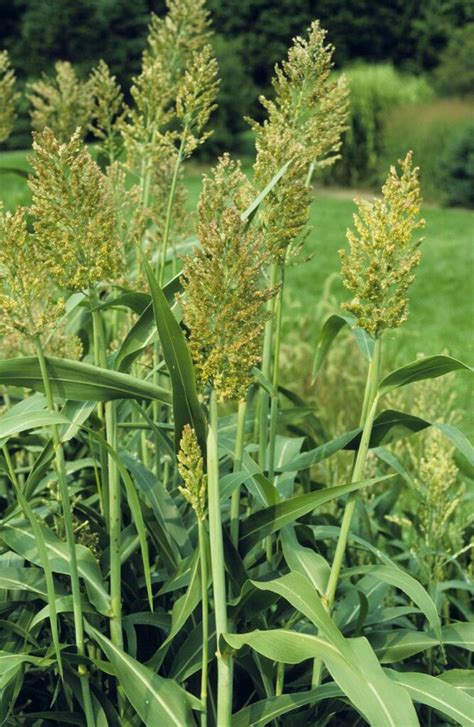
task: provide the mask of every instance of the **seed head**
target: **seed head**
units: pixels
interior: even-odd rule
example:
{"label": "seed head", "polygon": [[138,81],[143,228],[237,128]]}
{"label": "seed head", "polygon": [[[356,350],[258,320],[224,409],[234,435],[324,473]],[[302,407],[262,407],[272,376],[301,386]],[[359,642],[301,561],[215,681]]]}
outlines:
{"label": "seed head", "polygon": [[91,110],[91,122],[88,126],[92,132],[101,142],[101,147],[112,161],[120,151],[117,130],[124,113],[123,106],[123,95],[115,76],[112,75],[105,61],[101,60],[92,72],[88,84],[90,93],[93,99],[93,104]]}
{"label": "seed head", "polygon": [[292,160],[289,169],[265,201],[261,216],[266,232],[267,244],[276,260],[283,262],[289,244],[303,233],[307,224],[311,197],[306,181],[310,165],[326,166],[331,164],[337,159],[341,143],[341,134],[347,127],[348,101],[348,90],[345,78],[341,77],[335,83],[330,77],[332,65],[333,45],[325,45],[326,32],[320,28],[319,22],[315,20],[309,28],[307,38],[296,37],[288,54],[288,59],[275,68],[273,83],[275,97],[273,101],[261,96],[260,100],[268,114],[264,123],[250,122],[256,134],[257,159],[255,165],[255,180],[262,189],[287,161]]}
{"label": "seed head", "polygon": [[421,241],[412,239],[414,231],[423,226],[425,221],[419,218],[421,203],[418,168],[412,168],[412,156],[411,151],[400,164],[401,176],[393,166],[382,189],[383,197],[374,201],[356,200],[358,212],[353,218],[356,231],[348,230],[346,235],[351,251],[340,250],[343,283],[354,295],[353,300],[342,306],[356,317],[359,325],[374,337],[379,337],[384,330],[399,327],[407,318],[408,301],[407,292],[415,277],[412,271],[418,265],[420,258],[418,247]]}
{"label": "seed head", "polygon": [[41,80],[29,84],[27,96],[33,107],[31,113],[32,125],[34,129],[40,131],[46,127],[50,127],[60,142],[67,142],[78,127],[82,129],[82,137],[86,134],[92,110],[92,98],[89,84],[78,79],[72,66],[69,62],[59,61],[55,64],[56,76],[53,80],[44,74]]}
{"label": "seed head", "polygon": [[114,281],[121,269],[121,252],[115,208],[108,182],[80,139],[80,130],[76,131],[68,143],[62,144],[58,141],[51,130],[47,128],[43,132],[35,134],[33,146],[36,155],[29,160],[35,172],[35,176],[30,178],[29,183],[32,193],[32,212],[34,219],[35,241],[52,276],[60,287],[75,290],[89,291],[102,281]]}
{"label": "seed head", "polygon": [[64,303],[53,295],[47,268],[45,261],[33,237],[28,231],[24,208],[18,208],[13,214],[0,212],[0,332],[8,336],[18,334],[34,337],[42,334],[53,326],[64,312]]}
{"label": "seed head", "polygon": [[188,423],[183,427],[182,437],[180,443],[180,449],[177,456],[178,460],[178,469],[183,481],[183,485],[178,488],[182,495],[190,504],[195,512],[198,519],[202,521],[205,519],[207,484],[207,477],[204,473],[204,466],[202,453],[194,430]]}
{"label": "seed head", "polygon": [[241,215],[256,194],[239,167],[225,154],[209,177],[204,177],[203,188],[198,207],[198,236],[202,247],[193,255],[185,258],[183,269],[183,281],[184,294],[181,298],[185,322],[190,330],[190,348],[201,384],[212,383],[219,400],[244,398],[252,377],[251,370],[260,360],[261,342],[266,316],[265,303],[275,291],[261,288],[262,267],[268,258],[268,253],[262,253],[262,237],[258,229],[241,220]]}
{"label": "seed head", "polygon": [[16,115],[16,108],[20,95],[15,90],[16,77],[10,63],[9,56],[7,51],[0,51],[0,143],[6,140],[12,132]]}
{"label": "seed head", "polygon": [[207,123],[211,114],[217,107],[215,103],[219,85],[217,78],[218,68],[217,63],[210,45],[206,45],[202,50],[195,51],[190,58],[181,83],[179,87],[176,102],[176,116],[180,120],[182,128],[186,129],[185,144],[182,156],[189,156],[198,145],[206,141],[211,132],[201,133]]}

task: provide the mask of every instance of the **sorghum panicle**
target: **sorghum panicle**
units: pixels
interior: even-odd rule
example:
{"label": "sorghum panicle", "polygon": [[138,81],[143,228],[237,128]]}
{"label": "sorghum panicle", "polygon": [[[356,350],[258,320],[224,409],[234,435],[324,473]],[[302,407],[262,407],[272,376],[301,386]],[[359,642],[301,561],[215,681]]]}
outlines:
{"label": "sorghum panicle", "polygon": [[7,51],[0,51],[0,143],[6,140],[12,132],[16,115],[16,108],[20,95],[15,91],[16,77],[10,63],[9,56]]}
{"label": "sorghum panicle", "polygon": [[90,93],[93,99],[93,104],[91,110],[91,122],[88,127],[96,137],[100,140],[103,151],[113,158],[119,150],[117,129],[124,114],[124,97],[116,78],[111,74],[108,65],[101,59],[97,66],[91,73],[88,84]]}
{"label": "sorghum panicle", "polygon": [[122,265],[121,248],[114,202],[107,180],[81,140],[81,134],[78,129],[67,143],[61,144],[47,127],[43,132],[34,135],[33,149],[37,153],[29,160],[36,174],[29,179],[32,196],[31,211],[34,219],[35,241],[52,276],[62,288],[87,291],[104,281],[114,281],[121,271]]}
{"label": "sorghum panicle", "polygon": [[348,103],[348,91],[345,78],[341,76],[338,81],[331,81],[332,56],[334,51],[333,45],[325,45],[326,32],[320,28],[319,21],[314,21],[309,29],[307,39],[296,37],[289,51],[287,60],[275,68],[273,83],[275,94],[274,101],[261,97],[261,102],[267,112],[267,119],[262,123],[250,122],[257,136],[256,147],[255,180],[260,189],[266,185],[285,163],[291,160],[291,164],[284,176],[268,197],[261,214],[261,218],[267,230],[267,243],[274,257],[281,262],[290,243],[303,233],[307,224],[311,197],[306,181],[310,165],[326,166],[332,164],[338,157],[342,133],[347,127]]}
{"label": "sorghum panicle", "polygon": [[28,232],[25,209],[19,208],[13,213],[3,213],[0,209],[0,333],[12,336],[19,334],[34,337],[50,330],[64,312],[64,303],[53,296],[46,263],[32,235]]}
{"label": "sorghum panicle", "polygon": [[419,217],[421,202],[418,169],[412,167],[412,154],[408,153],[404,160],[400,162],[401,176],[393,166],[382,189],[383,198],[370,201],[357,199],[358,213],[353,215],[355,231],[347,230],[350,252],[340,250],[344,286],[355,295],[350,302],[343,304],[344,308],[356,317],[358,325],[374,337],[379,337],[384,330],[399,327],[407,318],[408,301],[407,292],[415,277],[413,271],[420,261],[419,240],[413,240],[413,233],[425,224]]}
{"label": "sorghum panicle", "polygon": [[194,430],[188,423],[183,429],[180,445],[180,449],[177,456],[178,462],[178,470],[183,482],[183,486],[179,486],[179,490],[183,496],[190,504],[195,512],[197,518],[202,521],[205,519],[207,487],[207,477],[204,473],[204,465],[202,453]]}
{"label": "sorghum panicle", "polygon": [[46,127],[50,127],[60,142],[67,142],[77,128],[81,128],[82,137],[86,134],[92,110],[92,97],[88,82],[83,82],[78,79],[70,62],[58,61],[55,65],[56,76],[53,80],[44,74],[42,79],[29,84],[27,96],[32,106],[31,116],[33,129],[40,131]]}
{"label": "sorghum panicle", "polygon": [[239,164],[232,162],[228,155],[223,155],[210,177],[204,177],[203,188],[198,207],[198,236],[202,247],[193,255],[185,258],[183,269],[183,282],[184,294],[181,299],[185,321],[190,330],[190,347],[200,382],[212,384],[219,400],[244,398],[252,377],[251,369],[260,361],[262,335],[266,318],[265,303],[275,291],[260,288],[263,263],[267,261],[268,253],[263,252],[261,232],[241,220],[241,215],[255,195],[251,185],[241,171]]}

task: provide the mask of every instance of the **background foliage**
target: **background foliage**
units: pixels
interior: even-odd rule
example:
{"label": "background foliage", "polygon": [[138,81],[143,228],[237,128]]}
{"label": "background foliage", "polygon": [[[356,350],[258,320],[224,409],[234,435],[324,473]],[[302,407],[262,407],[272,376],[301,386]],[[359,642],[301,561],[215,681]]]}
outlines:
{"label": "background foliage", "polygon": [[[332,183],[372,185],[379,182],[386,168],[386,159],[394,150],[402,156],[408,148],[423,147],[426,184],[425,195],[454,204],[466,204],[466,194],[459,197],[446,189],[447,177],[440,171],[434,149],[442,154],[451,134],[456,135],[459,125],[458,106],[443,106],[441,123],[426,124],[423,105],[418,110],[417,121],[408,128],[402,117],[400,138],[406,141],[402,148],[394,142],[392,110],[400,104],[426,101],[435,91],[442,96],[472,96],[474,81],[474,5],[468,0],[381,1],[359,0],[349,5],[343,0],[245,0],[237,4],[231,0],[212,0],[209,4],[215,31],[214,44],[220,67],[221,85],[213,137],[201,154],[211,159],[226,149],[246,155],[252,149],[252,138],[243,116],[261,118],[262,110],[258,102],[259,93],[268,93],[273,66],[283,55],[292,38],[316,16],[328,30],[328,38],[336,46],[335,63],[338,69],[357,64],[351,71],[353,115],[351,129],[346,136],[345,160],[324,179]],[[160,14],[166,9],[163,0],[78,0],[72,4],[56,0],[46,3],[36,0],[0,0],[0,45],[9,51],[21,85],[43,73],[51,73],[55,60],[70,60],[83,78],[102,56],[127,93],[132,77],[138,72],[150,10]],[[30,128],[27,103],[23,100],[15,132],[8,141],[7,148],[28,148]],[[428,143],[433,127],[443,148]],[[472,102],[462,117],[473,116]],[[389,128],[385,139],[385,123],[387,119]]]}

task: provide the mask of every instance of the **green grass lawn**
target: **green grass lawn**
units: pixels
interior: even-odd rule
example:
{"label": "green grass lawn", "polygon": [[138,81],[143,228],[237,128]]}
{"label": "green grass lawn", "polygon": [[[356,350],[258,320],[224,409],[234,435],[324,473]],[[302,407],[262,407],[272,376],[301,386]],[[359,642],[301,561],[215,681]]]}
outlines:
{"label": "green grass lawn", "polygon": [[[411,361],[419,353],[429,355],[445,351],[463,360],[472,361],[474,350],[472,332],[474,317],[473,283],[474,279],[474,211],[428,207],[423,212],[426,221],[425,240],[422,246],[422,260],[417,272],[417,278],[410,292],[410,316],[406,324],[387,340],[387,357],[392,365]],[[288,270],[287,294],[294,305],[295,314],[299,310],[314,320],[314,337],[317,333],[316,309],[325,282],[330,274],[339,271],[338,249],[345,244],[345,230],[351,223],[355,207],[348,195],[322,189],[317,191],[311,215],[312,230],[306,242],[305,253],[313,255],[310,260]],[[30,201],[25,178],[1,170],[9,167],[28,168],[24,152],[5,152],[0,157],[0,196],[8,210]],[[186,173],[190,207],[194,209],[201,185],[202,167],[190,164]],[[331,291],[339,302],[347,297],[339,279],[335,279]],[[467,376],[459,374],[459,391],[468,396]]]}

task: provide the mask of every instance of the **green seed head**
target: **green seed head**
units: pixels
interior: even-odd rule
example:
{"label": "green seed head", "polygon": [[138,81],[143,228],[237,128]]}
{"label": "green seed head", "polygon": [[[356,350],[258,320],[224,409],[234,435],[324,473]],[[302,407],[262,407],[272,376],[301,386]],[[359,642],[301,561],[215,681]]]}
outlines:
{"label": "green seed head", "polygon": [[10,63],[9,56],[7,51],[0,51],[0,142],[5,141],[11,134],[16,116],[16,107],[20,96],[15,90],[16,77]]}
{"label": "green seed head", "polygon": [[28,181],[32,192],[32,212],[34,219],[35,241],[44,258],[51,275],[62,288],[87,291],[104,281],[113,281],[120,272],[122,263],[120,241],[114,203],[109,184],[81,140],[79,129],[66,144],[61,144],[49,128],[35,135],[33,146],[36,155],[29,160],[36,174]]}
{"label": "green seed head", "polygon": [[307,225],[311,198],[306,179],[311,164],[326,166],[331,164],[337,159],[341,143],[341,134],[347,127],[348,101],[348,91],[345,77],[340,77],[338,81],[331,80],[333,46],[325,44],[326,33],[316,20],[310,27],[306,38],[296,37],[289,51],[287,60],[275,68],[275,76],[273,82],[275,97],[273,101],[262,96],[260,100],[267,112],[267,119],[262,123],[250,122],[257,136],[256,147],[255,180],[262,189],[287,161],[292,160],[287,172],[267,198],[261,214],[261,219],[266,231],[266,242],[275,259],[283,262],[288,246],[303,233]]}
{"label": "green seed head", "polygon": [[13,214],[0,212],[0,332],[8,336],[20,334],[32,337],[42,334],[53,326],[64,312],[64,303],[53,294],[53,288],[50,281],[47,265],[33,237],[28,231],[25,210],[19,207]]}
{"label": "green seed head", "polygon": [[384,330],[399,327],[407,318],[408,301],[407,292],[415,277],[413,271],[420,261],[419,245],[422,239],[413,240],[413,233],[425,224],[419,217],[421,202],[418,174],[418,168],[412,168],[412,154],[408,153],[404,160],[400,161],[401,175],[393,166],[382,190],[383,197],[372,202],[357,199],[358,213],[354,217],[355,232],[348,229],[347,236],[350,248],[349,252],[340,250],[343,283],[354,296],[350,302],[343,304],[344,308],[356,317],[358,325],[374,337],[380,336]]}
{"label": "green seed head", "polygon": [[201,384],[212,383],[219,400],[244,398],[252,377],[251,370],[260,360],[261,342],[266,315],[265,303],[275,291],[261,288],[262,267],[268,258],[268,253],[262,253],[262,237],[259,231],[242,220],[241,215],[256,194],[238,165],[225,155],[209,177],[204,177],[203,188],[198,207],[198,234],[201,246],[194,255],[185,259],[183,269],[184,295],[181,299],[185,321],[190,330],[190,348]]}
{"label": "green seed head", "polygon": [[190,504],[195,512],[198,519],[202,521],[205,519],[207,484],[207,477],[204,473],[204,467],[202,454],[194,429],[187,423],[183,429],[178,456],[178,469],[183,481],[183,485],[178,488],[182,495]]}
{"label": "green seed head", "polygon": [[77,129],[81,128],[83,137],[87,130],[91,114],[93,100],[89,83],[80,81],[77,77],[73,67],[69,62],[59,61],[55,65],[56,75],[54,80],[45,75],[42,79],[29,84],[27,96],[32,106],[31,116],[33,129],[40,131],[46,127],[52,129],[58,140],[62,142],[67,142]]}

